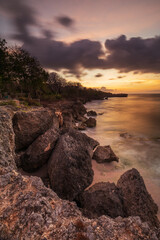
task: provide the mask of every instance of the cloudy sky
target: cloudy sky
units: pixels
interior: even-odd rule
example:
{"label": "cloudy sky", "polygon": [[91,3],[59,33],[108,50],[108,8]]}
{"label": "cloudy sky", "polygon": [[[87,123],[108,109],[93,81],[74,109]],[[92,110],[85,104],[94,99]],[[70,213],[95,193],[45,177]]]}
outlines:
{"label": "cloudy sky", "polygon": [[160,0],[61,0],[0,0],[0,36],[6,39],[9,44],[16,44],[21,45],[33,55],[37,57],[43,66],[49,71],[56,71],[63,75],[67,80],[80,81],[84,85],[88,87],[101,87],[118,92],[160,92]]}

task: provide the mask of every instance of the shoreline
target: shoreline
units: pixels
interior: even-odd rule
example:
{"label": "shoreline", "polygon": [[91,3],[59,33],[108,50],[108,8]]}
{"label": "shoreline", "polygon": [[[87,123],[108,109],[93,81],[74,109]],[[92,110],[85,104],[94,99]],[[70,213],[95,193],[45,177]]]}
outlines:
{"label": "shoreline", "polygon": [[[16,136],[15,140],[17,150],[16,151],[16,163],[18,167],[24,166],[33,168],[33,167],[37,168],[38,165],[33,165],[36,163],[30,163],[28,162],[26,166],[23,161],[26,161],[26,157],[27,157],[28,161],[33,160],[37,156],[41,159],[41,156],[46,156],[46,151],[49,151],[51,144],[53,149],[50,150],[49,156],[48,154],[46,160],[47,165],[42,162],[39,163],[42,164],[42,172],[38,166],[39,171],[38,175],[43,178],[42,176],[44,172],[44,166],[46,166],[45,169],[47,169],[48,162],[49,164],[52,162],[52,166],[48,165],[51,170],[54,165],[53,157],[57,157],[55,159],[59,158],[59,162],[55,163],[60,165],[56,165],[56,169],[54,166],[54,170],[53,172],[49,172],[49,174],[55,174],[58,168],[59,168],[61,173],[62,171],[61,167],[60,166],[64,167],[65,166],[60,164],[65,163],[63,156],[67,157],[68,161],[73,158],[77,163],[72,164],[72,161],[69,169],[67,164],[68,172],[64,169],[64,173],[67,174],[70,170],[70,168],[74,170],[77,165],[77,171],[79,171],[75,174],[80,174],[79,178],[78,175],[73,176],[73,182],[68,178],[68,174],[66,179],[70,181],[67,186],[69,186],[67,188],[71,187],[70,184],[72,185],[73,184],[74,191],[76,191],[76,196],[78,188],[74,188],[74,184],[77,184],[77,181],[81,181],[76,185],[82,187],[83,183],[83,179],[85,180],[84,182],[86,185],[86,176],[89,177],[87,181],[87,185],[83,186],[83,187],[78,194],[81,192],[83,193],[88,191],[87,189],[94,185],[95,181],[96,180],[92,179],[93,175],[92,171],[94,170],[95,166],[94,160],[92,160],[92,159],[94,152],[95,146],[100,143],[98,143],[94,139],[90,138],[86,135],[77,129],[76,122],[81,123],[85,121],[86,121],[84,115],[86,111],[83,104],[78,101],[79,102],[68,102],[66,106],[65,104],[61,102],[60,101],[56,107],[56,104],[43,108],[43,107],[38,108],[33,108],[33,110],[24,111],[18,110],[18,112],[12,112],[12,109],[8,110],[4,108],[3,107],[2,113],[4,109],[8,115],[6,115],[7,117],[5,120],[5,124],[7,124],[8,120],[10,125],[6,125],[6,130],[5,129],[0,133],[3,133],[7,131],[8,127],[9,126],[9,128],[12,133],[10,137],[14,138],[14,134],[15,132]],[[8,192],[7,188],[3,187],[1,191],[5,192],[7,190],[6,194],[8,194],[9,198],[4,198],[6,199],[5,201],[11,200],[13,196],[12,195],[18,194],[18,192],[21,192],[23,198],[25,195],[24,188],[27,193],[28,189],[30,192],[30,187],[34,189],[39,195],[42,188],[42,192],[46,189],[45,201],[54,202],[55,207],[56,206],[58,202],[58,206],[61,206],[62,203],[68,204],[65,208],[65,212],[66,210],[69,217],[70,215],[70,221],[72,222],[76,220],[74,219],[80,218],[84,223],[85,224],[91,224],[93,223],[97,225],[101,218],[97,218],[91,219],[90,220],[82,215],[83,214],[78,211],[82,210],[83,213],[83,209],[78,209],[78,208],[72,200],[73,199],[74,201],[75,197],[75,196],[70,195],[70,196],[67,201],[61,200],[66,198],[65,197],[60,199],[56,197],[55,193],[50,188],[46,188],[40,184],[38,182],[40,179],[36,177],[33,177],[33,175],[38,176],[33,173],[28,173],[29,177],[25,175],[24,174],[23,170],[21,173],[16,170],[14,163],[14,159],[11,153],[15,154],[14,151],[14,139],[12,144],[10,144],[10,140],[6,143],[9,144],[10,153],[12,157],[9,159],[13,158],[12,162],[13,166],[11,164],[10,166],[11,170],[9,170],[8,166],[3,166],[4,170],[3,171],[2,177],[6,174],[12,174],[15,176],[11,178],[14,179],[12,178],[16,179],[12,182],[10,182],[10,178],[7,180],[11,187],[11,189],[14,188],[14,183],[17,189],[15,191],[14,189],[14,194]],[[138,224],[132,215],[132,214],[124,218],[119,216],[119,220],[112,218],[111,219],[106,216],[105,215],[105,219],[102,215],[103,223],[104,224],[107,218],[109,222],[110,224],[111,222],[109,221],[114,221],[114,225],[118,220],[120,224],[124,221],[130,221],[131,218],[134,223],[135,228],[137,223]],[[22,133],[26,131],[26,130],[31,132],[33,136],[32,130],[36,131],[36,126],[38,126],[38,137],[36,134],[36,140],[31,140],[31,142],[32,143],[28,143],[28,138],[24,139],[22,138],[20,142],[20,135],[23,134],[22,136],[25,137],[25,134]],[[50,141],[53,141],[52,137],[52,135],[50,135],[50,131],[54,132],[58,125],[56,124],[59,124],[60,129],[63,125],[63,127],[59,132],[56,139],[54,141],[55,141],[53,146]],[[44,129],[45,124],[42,128],[40,133],[39,129],[45,122],[48,118],[47,117],[48,115],[49,119],[52,115],[54,120],[52,123],[52,127],[51,128],[50,122],[46,122],[48,130],[43,131],[45,130]],[[14,208],[12,205],[11,209],[12,213],[10,215],[16,214],[14,212],[14,211],[18,212],[20,217],[21,215],[21,210],[16,207],[21,207],[21,203],[20,206],[16,204]],[[106,233],[108,227],[106,225],[104,229],[102,226],[101,232],[103,235],[103,239],[110,239],[110,236],[107,236]],[[63,215],[64,220],[63,225],[64,223],[67,227],[69,223],[66,219],[65,215],[64,210],[60,210],[59,215],[61,219]],[[132,169],[130,174],[136,174],[136,175],[143,183],[143,179],[140,176],[137,170]],[[59,110],[63,118],[62,123],[59,117],[59,121],[54,113]],[[66,233],[73,237],[72,234],[77,234],[77,228],[73,228],[70,233]],[[86,229],[83,234],[87,237],[89,237],[85,239],[89,240],[92,239]],[[151,218],[153,222],[149,224],[152,230],[152,224],[157,221],[155,215],[153,215],[153,219]],[[120,233],[119,230],[113,227],[113,232],[117,231],[115,236],[119,236]],[[94,229],[92,231],[92,235],[94,235],[98,237],[95,239],[100,239],[99,235],[98,231],[97,233],[98,235],[95,235],[96,233]],[[151,205],[146,206],[152,209],[152,205],[156,210],[156,204],[155,206],[151,199]],[[83,159],[88,162],[79,165],[80,158],[81,159]],[[60,233],[58,233],[58,229],[60,229],[55,226],[54,228],[56,232],[56,236],[59,236]],[[11,236],[8,229],[6,233],[6,231],[4,227],[3,230],[7,236]],[[142,235],[143,234],[138,231],[137,233],[132,233],[133,235],[136,234],[137,237]],[[37,230],[33,227],[33,231],[38,237],[38,233]],[[32,181],[36,181],[36,188],[32,186]],[[51,186],[54,186],[51,184],[55,184],[55,179],[53,182],[51,177],[50,182]],[[147,191],[145,189],[146,198],[150,198]],[[41,122],[37,123],[33,121],[33,117],[39,121]],[[148,219],[147,213],[142,213],[144,214],[144,218]],[[30,216],[30,215],[25,216],[25,221],[27,221]],[[35,200],[26,200],[29,202],[33,204]],[[16,231],[15,229],[15,233],[19,234],[19,229],[18,227]],[[127,237],[128,231],[124,230],[125,234],[126,238]],[[28,157],[30,153],[33,158],[29,159]],[[95,177],[98,178],[98,176],[95,169]],[[41,212],[45,211],[44,210],[43,205],[41,208]],[[6,149],[4,149],[4,159],[6,158],[5,153]],[[51,211],[52,211],[54,215],[54,208],[51,207]],[[47,225],[43,224],[40,228],[43,228]],[[24,183],[22,184],[21,180],[19,179],[24,179]],[[6,220],[4,221],[2,226],[6,226],[5,224]],[[49,192],[52,196],[52,198],[49,198]],[[58,181],[59,174],[59,172],[56,178]],[[144,187],[140,185],[139,185],[138,184],[138,188]],[[115,185],[114,188],[116,188],[119,192],[119,189]],[[29,147],[25,148],[23,147],[28,145],[29,144]],[[2,137],[2,141],[7,141]],[[19,181],[21,185],[18,185],[17,181]],[[7,220],[9,228],[10,228],[10,223],[8,222]],[[53,220],[51,220],[52,224],[53,225],[54,225]],[[120,195],[116,196],[121,199]],[[30,199],[30,195],[27,195],[29,199]],[[22,143],[25,144],[27,143],[27,145],[22,145]],[[86,170],[86,166],[88,167],[87,172]],[[53,238],[48,237],[47,239],[51,239]],[[125,176],[129,177],[129,175],[127,176],[127,172]],[[21,191],[21,186],[23,186],[23,188]],[[14,226],[15,222],[11,224]],[[14,128],[14,133],[13,134],[13,129],[11,128]],[[64,182],[63,180],[62,184],[63,186]],[[5,206],[7,206],[7,203],[5,203]],[[47,230],[42,231],[46,233],[46,231]],[[31,127],[33,124],[34,128]],[[75,126],[76,130],[73,129]],[[50,232],[50,228],[48,231],[47,232]],[[55,128],[52,130],[53,126]],[[35,155],[37,154],[41,154],[41,155]],[[88,166],[84,164],[89,164]],[[60,187],[58,182],[58,187]],[[2,127],[5,127],[5,126],[2,125]],[[23,150],[18,150],[18,149],[22,149]],[[52,154],[51,155],[51,150],[52,150]],[[83,154],[87,154],[88,155],[83,155]],[[40,206],[40,203],[37,204]],[[27,233],[30,234],[30,231]],[[13,117],[9,117],[9,116],[9,115]],[[39,118],[40,116],[40,120],[38,120]],[[42,152],[42,148],[44,149]],[[7,159],[4,161],[8,161]],[[90,176],[87,174],[91,174]],[[49,175],[49,177],[51,176],[53,175]],[[75,183],[74,179],[76,179]],[[132,200],[134,201],[134,197]],[[147,202],[144,204],[148,204]],[[37,212],[41,214],[39,211]],[[73,213],[74,211],[74,215],[73,217]],[[5,114],[3,114],[4,116],[5,117]],[[20,208],[23,209],[24,207]],[[139,184],[139,182],[136,183]],[[39,187],[41,185],[40,189]],[[101,187],[101,185],[98,186]],[[106,203],[105,206],[107,206]],[[26,143],[24,142],[27,141]],[[37,151],[36,149],[37,146]],[[62,192],[63,194],[63,189]],[[40,196],[39,199],[41,198]],[[73,207],[70,206],[72,205]],[[1,207],[0,210],[1,212]],[[62,232],[64,231],[63,229]],[[10,239],[9,237],[7,238]]]}

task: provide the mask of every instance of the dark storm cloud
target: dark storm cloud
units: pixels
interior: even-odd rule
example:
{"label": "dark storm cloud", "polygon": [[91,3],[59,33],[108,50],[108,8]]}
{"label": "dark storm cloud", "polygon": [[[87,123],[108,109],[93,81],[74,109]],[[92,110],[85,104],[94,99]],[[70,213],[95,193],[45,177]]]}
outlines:
{"label": "dark storm cloud", "polygon": [[8,13],[17,29],[18,33],[14,34],[14,36],[13,37],[19,40],[23,40],[27,41],[29,37],[29,32],[28,27],[33,25],[37,26],[39,25],[36,19],[36,15],[37,15],[36,11],[29,6],[23,1],[19,0],[0,0],[0,5],[3,10],[4,10]]}
{"label": "dark storm cloud", "polygon": [[94,76],[97,78],[99,78],[103,76],[103,75],[104,74],[98,73]]}
{"label": "dark storm cloud", "polygon": [[[116,39],[106,40],[105,45],[107,53],[107,57],[105,59],[105,53],[102,49],[102,44],[98,41],[93,41],[88,39],[84,39],[67,44],[64,42],[53,39],[54,35],[50,30],[41,26],[37,19],[38,19],[37,12],[29,5],[25,1],[19,0],[0,0],[0,8],[7,13],[17,30],[13,37],[23,42],[23,47],[39,60],[44,67],[59,70],[63,69],[68,71],[69,73],[78,77],[82,76],[85,69],[117,69],[120,73],[133,71],[135,73],[160,73],[160,37],[157,37],[145,39],[138,37],[128,39],[123,35]],[[55,19],[62,25],[69,28],[73,27],[74,21],[72,18],[65,16],[60,16]],[[38,28],[39,32],[44,34],[42,37],[37,38],[32,35],[30,29],[33,26]],[[95,77],[102,77],[98,73]]]}
{"label": "dark storm cloud", "polygon": [[109,68],[115,68],[121,71],[122,72],[137,71],[141,73],[148,73],[146,72],[155,73],[159,73],[160,71],[160,37],[151,38],[145,39],[138,37],[131,38],[127,41],[126,36],[123,35],[119,37],[119,38],[111,40],[106,40],[105,45],[107,50],[109,54],[106,61],[108,69]]}
{"label": "dark storm cloud", "polygon": [[49,30],[43,29],[42,31],[45,37],[49,39],[53,38],[54,36],[53,32]]}
{"label": "dark storm cloud", "polygon": [[81,69],[90,69],[101,68],[104,64],[104,60],[98,58],[103,54],[101,43],[97,41],[91,41],[87,39],[76,41],[68,45],[63,42],[49,39],[31,37],[31,41],[28,43],[29,42],[24,43],[23,48],[27,49],[30,53],[38,58],[43,65],[43,66],[47,68],[51,68],[57,70],[64,69],[68,69],[70,73],[79,76],[82,74]]}
{"label": "dark storm cloud", "polygon": [[56,16],[56,21],[62,25],[62,26],[67,27],[72,27],[73,26],[75,21],[71,18],[67,16],[58,16],[57,18]]}

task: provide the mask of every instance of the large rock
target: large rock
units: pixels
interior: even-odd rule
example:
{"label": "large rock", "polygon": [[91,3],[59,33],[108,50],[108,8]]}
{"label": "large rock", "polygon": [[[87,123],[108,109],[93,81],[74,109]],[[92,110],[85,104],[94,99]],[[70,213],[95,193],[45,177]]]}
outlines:
{"label": "large rock", "polygon": [[55,193],[50,189],[46,188],[38,177],[29,177],[23,176],[15,171],[0,176],[0,240],[16,240],[20,239],[29,240],[54,240],[52,239],[61,240],[71,239],[110,240],[125,239],[130,240],[137,239],[150,240],[159,240],[158,230],[149,228],[148,224],[142,222],[139,217],[134,217],[124,218],[119,217],[115,219],[106,216],[102,216],[97,219],[88,219],[82,216],[75,203],[59,199]]}
{"label": "large rock", "polygon": [[3,173],[12,169],[15,169],[16,167],[14,159],[15,156],[14,151],[15,149],[14,134],[12,126],[12,115],[6,108],[0,107],[0,175]]}
{"label": "large rock", "polygon": [[97,116],[97,113],[95,111],[91,110],[87,112],[87,116]]}
{"label": "large rock", "polygon": [[122,198],[120,190],[118,189],[114,183],[104,182],[99,182],[101,183],[97,183],[85,191],[80,195],[78,196],[77,201],[78,205],[82,208],[82,211],[86,217],[93,218],[98,217],[102,215],[106,215],[111,217],[114,218],[120,216],[124,217],[125,215],[124,209],[123,206],[123,198]]}
{"label": "large rock", "polygon": [[73,115],[75,119],[79,118],[79,116],[82,116],[87,112],[86,109],[81,101],[76,101],[78,102],[74,102],[72,106],[72,109]]}
{"label": "large rock", "polygon": [[93,154],[93,149],[98,143],[98,142],[90,138],[85,134],[81,133],[78,131],[71,129],[67,133],[63,134],[59,139],[57,144],[53,152],[49,161],[48,171],[51,184],[52,188],[60,197],[65,199],[72,200],[81,192],[92,183],[93,177],[93,172],[91,162],[91,158]]}
{"label": "large rock", "polygon": [[106,216],[102,216],[97,219],[88,219],[82,216],[76,205],[72,202],[60,200],[52,190],[45,187],[39,177],[29,177],[23,176],[17,172],[14,162],[14,133],[12,127],[12,117],[4,111],[3,113],[0,108],[0,240],[16,240],[20,239],[29,240],[46,240],[86,239],[99,240],[103,239],[107,240],[128,239],[126,240],[141,239],[152,239],[156,240],[160,239],[159,229],[153,229],[145,223],[143,223],[139,217],[131,217],[123,219],[120,217],[113,219]]}
{"label": "large rock", "polygon": [[97,161],[99,163],[109,162],[114,161],[118,162],[119,160],[118,158],[113,151],[109,145],[107,146],[98,146],[94,152],[93,157],[93,159]]}
{"label": "large rock", "polygon": [[85,125],[86,124],[88,128],[92,128],[96,126],[96,119],[91,117],[89,118],[85,121]]}
{"label": "large rock", "polygon": [[13,118],[13,127],[15,134],[15,138],[16,150],[19,150],[27,148],[38,136],[42,134],[46,131],[54,124],[55,128],[59,128],[59,123],[57,118],[54,112],[44,108],[38,108],[38,109],[30,111],[25,112],[21,111],[16,113]]}
{"label": "large rock", "polygon": [[68,111],[66,110],[62,112],[63,122],[63,127],[68,128],[75,126],[74,125],[74,121],[71,111]]}
{"label": "large rock", "polygon": [[148,192],[145,186],[143,179],[137,170],[133,168],[122,175],[118,181],[117,186],[117,187],[121,189],[124,201],[124,205],[126,213],[129,216],[140,216],[142,220],[142,221],[146,221],[150,223],[154,226],[157,226],[159,223],[156,215],[158,211],[158,207],[157,206],[154,202],[151,196]]}
{"label": "large rock", "polygon": [[21,162],[23,170],[31,172],[42,166],[49,158],[52,151],[59,136],[59,133],[57,129],[56,130],[54,126],[48,130],[43,134],[41,135],[32,143],[21,157]]}

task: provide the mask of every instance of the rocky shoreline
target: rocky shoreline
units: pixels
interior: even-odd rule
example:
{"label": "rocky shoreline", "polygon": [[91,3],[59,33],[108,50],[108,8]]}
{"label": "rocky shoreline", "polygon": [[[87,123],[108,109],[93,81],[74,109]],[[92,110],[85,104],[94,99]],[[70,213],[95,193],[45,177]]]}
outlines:
{"label": "rocky shoreline", "polygon": [[160,239],[160,225],[156,215],[157,215],[158,208],[146,188],[143,180],[139,173],[136,169],[132,169],[123,174],[118,181],[117,185],[108,182],[98,183],[89,188],[93,180],[92,159],[95,159],[99,164],[103,162],[118,161],[118,158],[109,146],[100,146],[98,142],[79,131],[89,127],[95,127],[96,121],[94,117],[96,113],[92,111],[87,114],[85,107],[80,101],[62,101],[52,104],[48,104],[43,107],[24,108],[6,107],[0,107],[0,218],[0,240],[37,239],[45,240],[52,239],[94,240],[99,239],[126,239],[130,240],[137,239],[151,239],[156,240]]}

